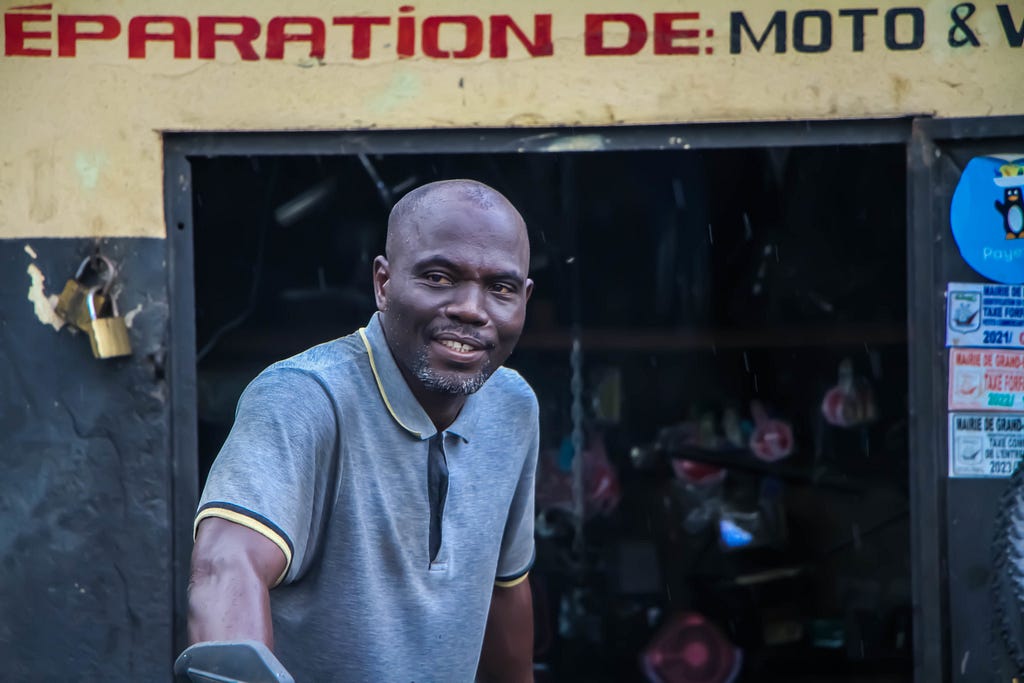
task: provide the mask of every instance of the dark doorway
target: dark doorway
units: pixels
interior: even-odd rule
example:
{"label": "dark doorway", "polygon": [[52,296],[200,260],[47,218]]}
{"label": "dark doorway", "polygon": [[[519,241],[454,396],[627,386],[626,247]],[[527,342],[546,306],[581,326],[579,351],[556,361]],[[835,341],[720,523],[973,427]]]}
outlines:
{"label": "dark doorway", "polygon": [[[535,290],[523,339],[510,361],[535,387],[542,407],[542,471],[538,486],[538,560],[532,578],[536,597],[538,680],[644,681],[643,652],[676,614],[696,615],[706,647],[679,666],[738,666],[743,681],[910,680],[912,663],[907,420],[908,415],[906,165],[903,144],[859,146],[761,147],[672,151],[218,156],[191,159],[200,484],[232,422],[235,403],[243,387],[267,364],[363,326],[373,311],[369,262],[382,251],[389,205],[414,185],[444,178],[471,177],[499,188],[520,208],[530,229]],[[789,447],[757,457],[750,450],[760,427],[774,419],[789,428]],[[589,470],[582,503],[570,492],[574,432]],[[580,544],[573,510],[586,517]],[[839,412],[822,404],[839,389]]]}

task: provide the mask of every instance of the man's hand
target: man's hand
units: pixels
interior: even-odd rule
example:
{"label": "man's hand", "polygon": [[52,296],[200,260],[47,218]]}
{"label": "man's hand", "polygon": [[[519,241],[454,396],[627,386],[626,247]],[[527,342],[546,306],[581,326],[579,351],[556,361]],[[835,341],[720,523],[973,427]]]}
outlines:
{"label": "man's hand", "polygon": [[494,587],[486,628],[478,673],[478,680],[487,683],[529,683],[533,681],[532,659],[533,651],[533,622],[532,597],[529,582],[525,580],[510,588]]}
{"label": "man's hand", "polygon": [[273,634],[269,602],[269,590],[285,569],[286,559],[281,550],[271,541],[259,533],[243,526],[220,518],[212,517],[201,520],[192,556],[189,596],[188,634],[190,643],[217,640],[258,640],[273,649]]}

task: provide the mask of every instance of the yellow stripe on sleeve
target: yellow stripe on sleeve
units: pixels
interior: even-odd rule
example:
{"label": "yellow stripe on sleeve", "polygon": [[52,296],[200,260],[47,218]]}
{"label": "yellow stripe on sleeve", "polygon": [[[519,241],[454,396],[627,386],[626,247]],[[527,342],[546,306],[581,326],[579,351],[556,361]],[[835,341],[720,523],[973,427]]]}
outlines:
{"label": "yellow stripe on sleeve", "polygon": [[199,523],[204,519],[211,517],[221,518],[248,528],[264,536],[277,545],[284,555],[286,560],[286,565],[283,571],[271,587],[275,587],[280,584],[288,573],[292,560],[292,552],[286,540],[277,532],[265,524],[244,514],[237,511],[220,507],[211,506],[201,510],[194,521],[193,538],[195,539]]}
{"label": "yellow stripe on sleeve", "polygon": [[529,575],[529,572],[527,572],[522,575],[516,578],[506,581],[495,580],[495,586],[503,588],[509,588],[518,585],[527,579]]}

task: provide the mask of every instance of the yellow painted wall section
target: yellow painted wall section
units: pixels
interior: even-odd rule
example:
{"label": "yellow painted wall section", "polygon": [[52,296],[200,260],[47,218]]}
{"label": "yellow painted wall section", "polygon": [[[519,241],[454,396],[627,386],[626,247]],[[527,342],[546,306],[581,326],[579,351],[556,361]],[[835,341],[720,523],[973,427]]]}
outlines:
{"label": "yellow painted wall section", "polygon": [[411,4],[315,0],[284,3],[264,0],[85,0],[42,4],[1,4],[0,47],[0,238],[120,236],[163,237],[161,132],[168,131],[256,131],[644,124],[690,122],[890,117],[917,113],[947,117],[1024,114],[1024,0],[968,5],[950,1],[816,2],[806,0],[574,1],[502,0],[483,2],[439,0]]}

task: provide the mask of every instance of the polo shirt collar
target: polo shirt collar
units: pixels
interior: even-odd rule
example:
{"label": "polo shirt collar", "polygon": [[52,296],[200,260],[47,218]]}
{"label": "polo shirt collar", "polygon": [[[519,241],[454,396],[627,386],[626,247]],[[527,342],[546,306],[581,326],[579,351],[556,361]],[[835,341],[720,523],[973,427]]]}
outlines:
{"label": "polo shirt collar", "polygon": [[[412,436],[420,440],[430,439],[438,433],[436,428],[413,394],[392,355],[379,320],[379,314],[375,313],[366,327],[358,331],[367,350],[371,368],[381,397],[389,413],[396,423]],[[476,394],[470,394],[467,399],[458,417],[446,431],[455,435],[468,443],[473,427],[476,422],[479,399]]]}

